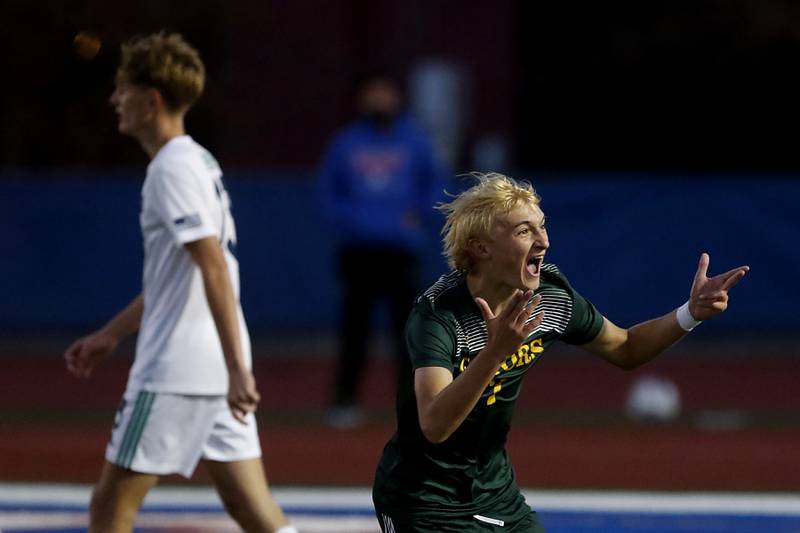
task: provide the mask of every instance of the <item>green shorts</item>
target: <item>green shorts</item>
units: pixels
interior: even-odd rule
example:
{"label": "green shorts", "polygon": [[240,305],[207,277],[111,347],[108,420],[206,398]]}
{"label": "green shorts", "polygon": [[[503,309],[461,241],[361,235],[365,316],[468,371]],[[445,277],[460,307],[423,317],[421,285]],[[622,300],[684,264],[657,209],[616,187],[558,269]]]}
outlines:
{"label": "green shorts", "polygon": [[376,514],[383,533],[537,533],[546,533],[538,518],[536,512],[532,511],[527,515],[513,523],[479,515],[462,517],[409,517],[386,515],[376,508]]}

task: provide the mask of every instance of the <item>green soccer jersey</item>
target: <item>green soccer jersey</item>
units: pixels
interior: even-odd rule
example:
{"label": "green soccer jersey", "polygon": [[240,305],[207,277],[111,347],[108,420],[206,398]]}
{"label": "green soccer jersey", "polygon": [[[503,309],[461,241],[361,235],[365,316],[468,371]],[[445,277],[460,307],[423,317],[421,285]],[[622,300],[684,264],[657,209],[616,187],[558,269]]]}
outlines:
{"label": "green soccer jersey", "polygon": [[[397,406],[398,430],[386,446],[378,466],[373,493],[375,503],[382,511],[402,516],[457,517],[483,513],[495,517],[506,512],[506,518],[512,520],[529,511],[518,488],[504,447],[513,411],[525,373],[540,359],[549,345],[558,340],[573,344],[584,344],[594,340],[602,327],[603,317],[592,304],[577,293],[554,265],[548,264],[542,266],[540,287],[535,292],[543,297],[530,317],[544,310],[543,321],[522,344],[516,353],[509,354],[473,409],[454,433],[442,443],[432,444],[421,433],[412,381],[406,381],[398,391]],[[487,343],[486,324],[467,287],[465,274],[453,272],[443,276],[419,296],[406,324],[407,347],[414,368],[434,366],[451,370],[455,380]]]}

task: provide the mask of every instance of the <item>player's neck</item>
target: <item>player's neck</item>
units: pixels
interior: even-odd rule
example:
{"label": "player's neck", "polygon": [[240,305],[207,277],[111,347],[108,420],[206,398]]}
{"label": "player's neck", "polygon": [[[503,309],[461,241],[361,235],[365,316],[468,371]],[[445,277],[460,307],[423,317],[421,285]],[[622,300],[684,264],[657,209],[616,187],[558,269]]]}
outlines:
{"label": "player's neck", "polygon": [[473,298],[479,297],[485,300],[495,315],[499,314],[514,294],[515,289],[503,283],[492,280],[487,276],[483,275],[479,272],[470,272],[467,276],[466,280],[468,289]]}
{"label": "player's neck", "polygon": [[140,136],[139,140],[143,148],[151,160],[152,160],[163,146],[176,137],[185,135],[185,129],[184,125],[183,114],[175,115],[164,114],[157,118],[153,127],[142,135]]}

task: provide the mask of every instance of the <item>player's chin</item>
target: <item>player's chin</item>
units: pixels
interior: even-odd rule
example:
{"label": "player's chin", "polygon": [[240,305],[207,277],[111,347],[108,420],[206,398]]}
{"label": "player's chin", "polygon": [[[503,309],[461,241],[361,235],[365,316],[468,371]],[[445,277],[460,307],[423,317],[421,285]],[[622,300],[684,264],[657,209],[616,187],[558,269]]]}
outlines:
{"label": "player's chin", "polygon": [[133,135],[135,128],[135,121],[131,121],[130,118],[123,116],[118,116],[118,123],[117,127],[119,132],[126,135]]}
{"label": "player's chin", "polygon": [[520,285],[520,289],[524,291],[527,290],[535,290],[539,288],[540,284],[540,279],[537,275],[536,277],[525,276],[521,281]]}

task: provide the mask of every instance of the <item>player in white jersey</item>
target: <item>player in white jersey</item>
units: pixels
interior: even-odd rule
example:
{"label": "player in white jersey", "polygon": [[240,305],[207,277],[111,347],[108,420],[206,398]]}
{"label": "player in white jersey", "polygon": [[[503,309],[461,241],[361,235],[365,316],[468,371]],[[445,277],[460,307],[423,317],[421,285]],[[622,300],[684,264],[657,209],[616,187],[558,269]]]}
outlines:
{"label": "player in white jersey", "polygon": [[112,353],[122,338],[138,330],[136,356],[106,454],[106,461],[90,505],[90,533],[130,532],[142,500],[161,475],[176,473],[190,477],[199,461],[205,464],[229,513],[247,532],[296,533],[270,494],[263,469],[254,412],[260,399],[251,369],[249,336],[239,301],[239,272],[234,252],[236,236],[228,198],[216,159],[184,132],[184,115],[202,92],[205,73],[199,54],[178,35],[161,33],[133,40],[122,46],[122,60],[111,101],[119,117],[119,131],[138,140],[151,159],[142,191],[141,226],[145,250],[143,292],[101,329],[73,343],[64,354],[69,371],[80,377],[88,377],[95,365]]}

